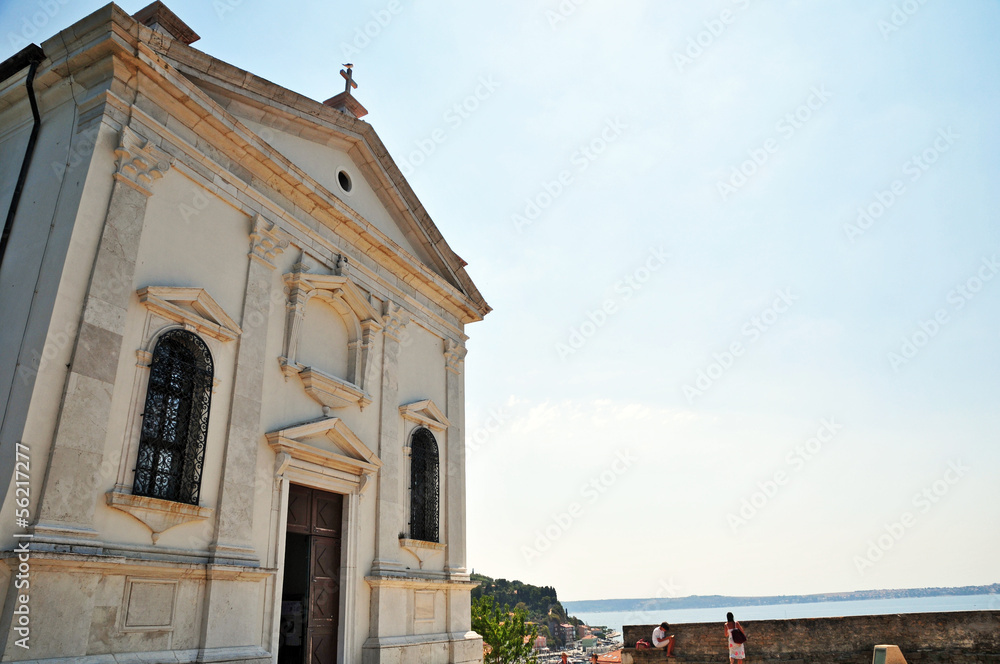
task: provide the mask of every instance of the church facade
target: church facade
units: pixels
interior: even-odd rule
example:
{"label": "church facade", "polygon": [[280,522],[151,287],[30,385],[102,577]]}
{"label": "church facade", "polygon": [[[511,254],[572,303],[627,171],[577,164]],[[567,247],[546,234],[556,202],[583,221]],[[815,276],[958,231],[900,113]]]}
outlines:
{"label": "church facade", "polygon": [[352,71],[346,70],[347,91],[320,104],[192,48],[198,35],[158,1],[132,17],[113,3],[0,65],[0,205],[7,214],[0,267],[0,470],[5,492],[0,515],[0,656],[4,661],[143,662],[433,663],[482,661],[482,639],[470,629],[470,582],[465,553],[464,369],[466,325],[483,319],[489,307],[403,177],[351,94]]}

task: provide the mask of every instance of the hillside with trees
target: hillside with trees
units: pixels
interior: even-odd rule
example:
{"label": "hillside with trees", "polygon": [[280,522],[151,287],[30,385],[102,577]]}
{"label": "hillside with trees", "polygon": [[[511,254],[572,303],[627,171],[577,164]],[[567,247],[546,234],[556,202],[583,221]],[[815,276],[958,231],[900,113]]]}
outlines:
{"label": "hillside with trees", "polygon": [[581,624],[580,620],[568,614],[558,599],[556,591],[552,586],[535,586],[515,580],[495,579],[484,575],[473,573],[472,580],[479,582],[479,586],[472,591],[472,598],[474,602],[485,596],[492,598],[498,606],[523,610],[527,620],[534,624],[537,628],[538,635],[546,637],[550,647],[560,647],[565,645],[561,631],[554,628],[558,625],[566,623],[576,625]]}

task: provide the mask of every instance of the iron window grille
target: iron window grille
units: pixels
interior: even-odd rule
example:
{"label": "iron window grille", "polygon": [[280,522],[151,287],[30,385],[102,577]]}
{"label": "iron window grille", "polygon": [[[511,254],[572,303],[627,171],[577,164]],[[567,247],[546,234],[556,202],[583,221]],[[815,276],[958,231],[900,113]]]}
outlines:
{"label": "iron window grille", "polygon": [[203,340],[193,333],[183,330],[170,330],[159,339],[154,349],[144,410],[133,494],[198,505],[209,416],[214,369],[210,352]]}
{"label": "iron window grille", "polygon": [[418,428],[411,437],[411,451],[410,484],[411,500],[410,535],[412,539],[430,542],[439,542],[439,460],[436,440],[431,431],[425,428]]}

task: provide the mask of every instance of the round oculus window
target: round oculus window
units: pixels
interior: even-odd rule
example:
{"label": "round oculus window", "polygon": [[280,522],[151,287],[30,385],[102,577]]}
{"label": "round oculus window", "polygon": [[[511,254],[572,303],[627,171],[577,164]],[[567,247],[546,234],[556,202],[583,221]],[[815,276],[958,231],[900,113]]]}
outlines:
{"label": "round oculus window", "polygon": [[337,175],[338,182],[340,186],[344,191],[349,193],[352,188],[352,182],[350,177],[344,170],[340,170]]}

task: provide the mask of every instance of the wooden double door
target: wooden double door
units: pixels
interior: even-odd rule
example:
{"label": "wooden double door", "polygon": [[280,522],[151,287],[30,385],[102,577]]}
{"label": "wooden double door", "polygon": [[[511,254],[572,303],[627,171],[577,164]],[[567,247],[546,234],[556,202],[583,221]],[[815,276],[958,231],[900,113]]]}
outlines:
{"label": "wooden double door", "polygon": [[281,624],[279,642],[279,664],[333,664],[337,658],[341,587],[341,551],[344,497],[340,495],[290,484],[288,505],[282,596]]}

